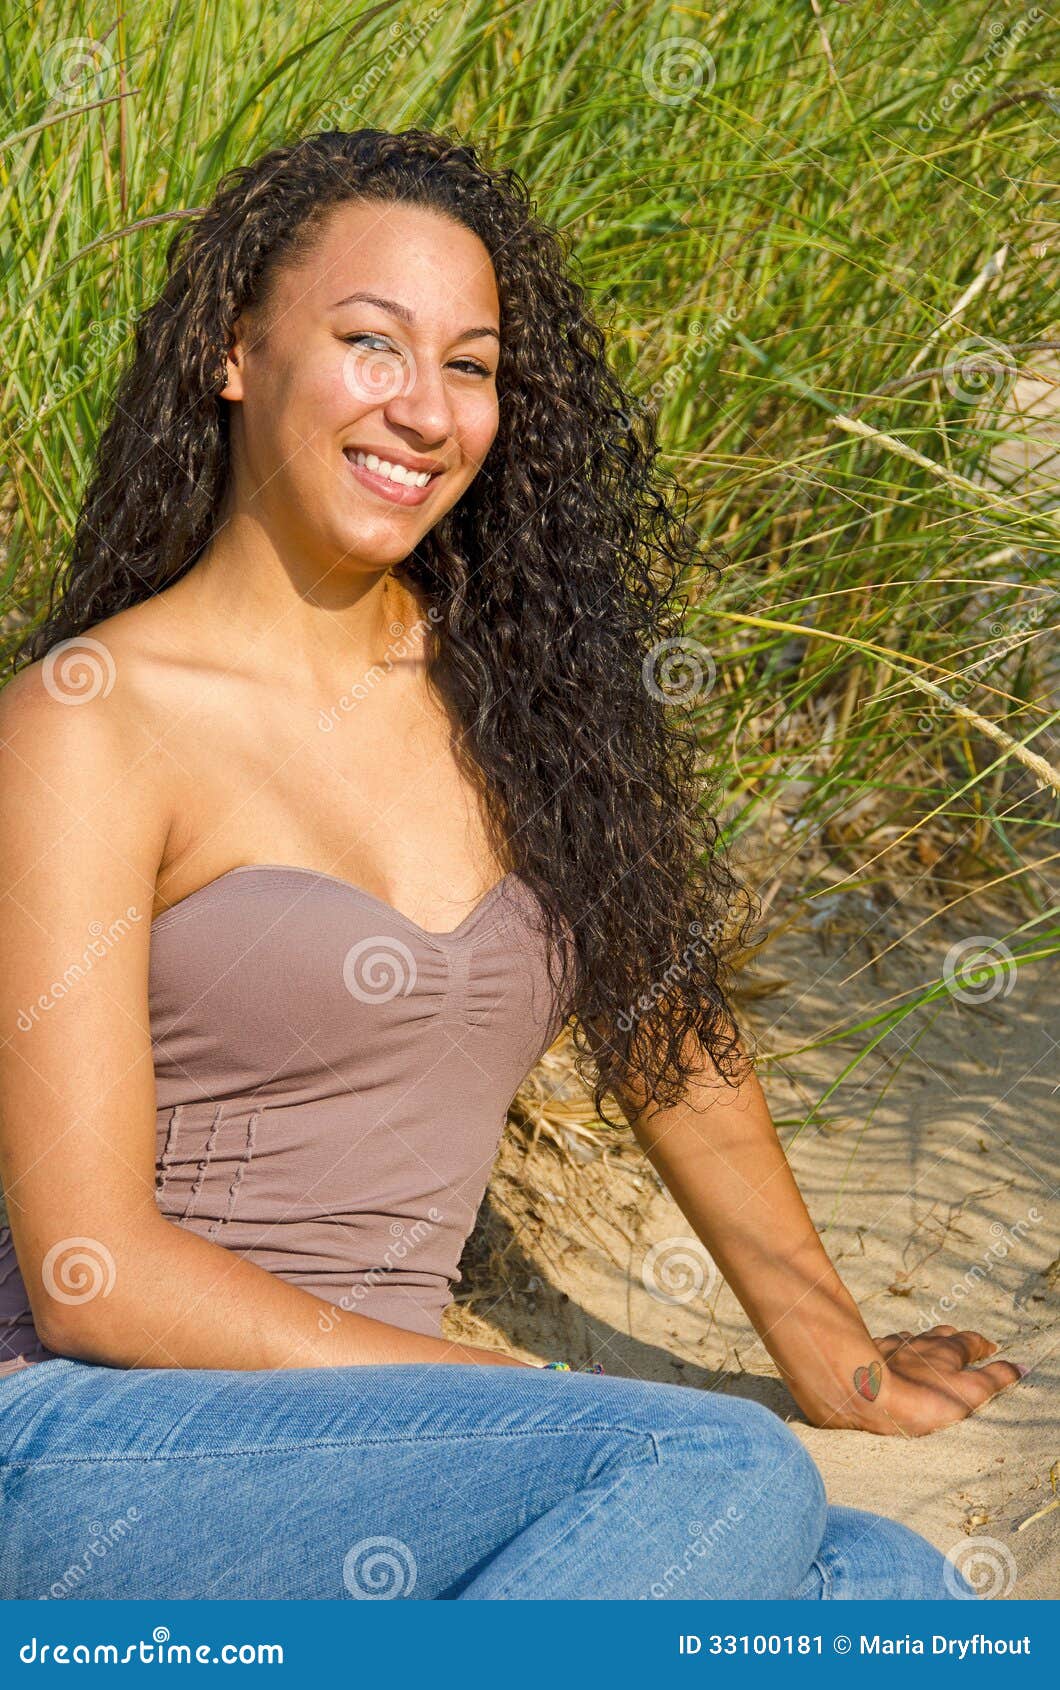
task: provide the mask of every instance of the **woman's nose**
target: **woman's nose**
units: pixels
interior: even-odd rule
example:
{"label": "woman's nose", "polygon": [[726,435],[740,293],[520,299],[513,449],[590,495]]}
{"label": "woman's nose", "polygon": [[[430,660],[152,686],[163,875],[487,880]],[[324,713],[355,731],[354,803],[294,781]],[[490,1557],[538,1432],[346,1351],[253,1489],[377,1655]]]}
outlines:
{"label": "woman's nose", "polygon": [[412,359],[407,377],[385,403],[386,417],[395,425],[415,430],[426,446],[435,446],[453,433],[453,409],[441,368],[424,360]]}

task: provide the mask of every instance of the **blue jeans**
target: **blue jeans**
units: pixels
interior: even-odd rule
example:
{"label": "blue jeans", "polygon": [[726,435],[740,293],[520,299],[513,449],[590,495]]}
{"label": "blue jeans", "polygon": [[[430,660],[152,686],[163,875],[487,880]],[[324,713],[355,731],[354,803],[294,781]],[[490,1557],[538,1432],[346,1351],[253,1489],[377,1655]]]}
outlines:
{"label": "blue jeans", "polygon": [[819,1470],[794,1432],[774,1413],[753,1401],[690,1387],[550,1370],[424,1363],[256,1371],[117,1369],[60,1357],[0,1378],[0,1599],[203,1598],[482,1600],[528,1599],[951,1598],[976,1594],[936,1549],[915,1532],[875,1514],[828,1504]]}

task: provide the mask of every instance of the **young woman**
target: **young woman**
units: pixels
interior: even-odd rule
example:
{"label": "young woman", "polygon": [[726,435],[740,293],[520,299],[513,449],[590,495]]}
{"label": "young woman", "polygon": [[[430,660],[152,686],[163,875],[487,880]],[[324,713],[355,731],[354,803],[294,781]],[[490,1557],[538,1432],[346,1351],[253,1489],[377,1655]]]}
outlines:
{"label": "young woman", "polygon": [[7,1201],[0,1433],[5,1503],[2,1596],[417,1599],[956,1597],[975,1593],[939,1551],[896,1522],[827,1503],[821,1477],[794,1431],[758,1403],[702,1390],[570,1371],[443,1339],[441,1324],[514,1092],[570,1016],[601,1114],[610,1093],[752,1320],[811,1423],[913,1437],[961,1419],[1019,1376],[977,1332],[871,1335],[825,1253],[786,1163],[722,984],[720,932],[742,889],[726,868],[702,796],[693,737],[675,727],[657,671],[680,647],[679,581],[699,555],[644,418],[606,365],[602,332],[517,176],[485,168],[472,148],[428,131],[317,134],[232,172],[171,245],[165,289],[144,315],[97,454],[61,590],[0,699],[2,717],[0,1169]]}

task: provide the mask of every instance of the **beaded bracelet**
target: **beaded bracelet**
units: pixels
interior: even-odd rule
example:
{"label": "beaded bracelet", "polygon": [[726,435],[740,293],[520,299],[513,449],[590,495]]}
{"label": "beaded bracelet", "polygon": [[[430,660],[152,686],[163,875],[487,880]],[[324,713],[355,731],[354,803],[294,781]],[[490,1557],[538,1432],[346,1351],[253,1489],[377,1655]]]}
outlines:
{"label": "beaded bracelet", "polygon": [[[570,1364],[562,1361],[553,1361],[542,1365],[547,1369],[567,1371],[572,1371]],[[604,1374],[604,1369],[601,1363],[593,1363],[583,1370],[579,1369],[579,1371],[585,1371],[594,1374]]]}

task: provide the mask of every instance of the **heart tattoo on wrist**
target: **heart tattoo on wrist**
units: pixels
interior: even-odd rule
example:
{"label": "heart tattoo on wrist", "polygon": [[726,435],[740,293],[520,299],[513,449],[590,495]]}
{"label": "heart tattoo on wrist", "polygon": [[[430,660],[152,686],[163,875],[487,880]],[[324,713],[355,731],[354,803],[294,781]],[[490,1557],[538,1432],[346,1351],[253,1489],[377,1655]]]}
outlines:
{"label": "heart tattoo on wrist", "polygon": [[864,1398],[871,1401],[877,1397],[883,1382],[883,1368],[881,1362],[875,1360],[867,1366],[859,1366],[855,1369],[853,1377],[856,1391]]}

